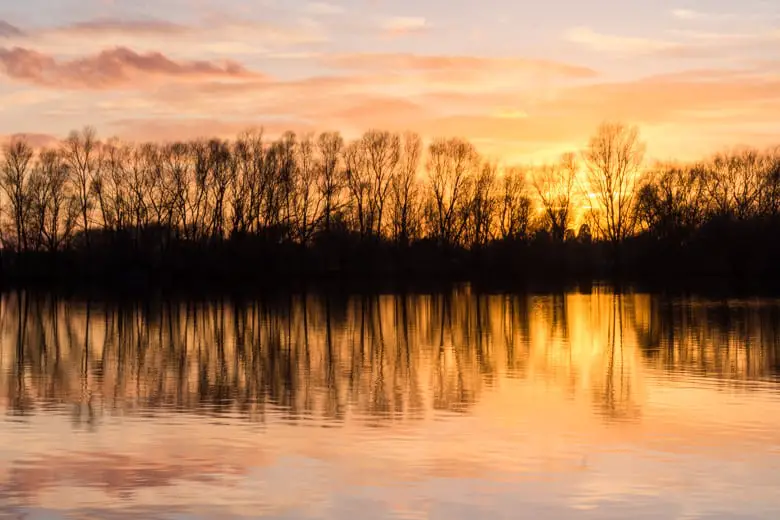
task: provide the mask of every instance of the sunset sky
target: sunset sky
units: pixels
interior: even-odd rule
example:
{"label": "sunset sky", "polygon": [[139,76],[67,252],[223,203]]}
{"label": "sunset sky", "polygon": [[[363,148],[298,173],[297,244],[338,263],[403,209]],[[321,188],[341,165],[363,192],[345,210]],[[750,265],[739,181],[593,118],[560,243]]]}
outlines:
{"label": "sunset sky", "polygon": [[0,4],[0,135],[31,133],[41,142],[87,124],[97,127],[99,134],[137,140],[230,136],[250,126],[264,126],[270,135],[288,129],[299,131],[339,129],[349,138],[368,128],[417,131],[427,137],[456,135],[470,138],[484,153],[509,161],[542,159],[582,145],[602,119],[616,119],[640,125],[652,158],[692,158],[727,145],[749,144],[763,146],[780,143],[780,5],[774,0],[659,0],[653,3],[642,0],[548,0],[541,2],[438,0],[335,0],[327,2],[260,0],[26,0]]}

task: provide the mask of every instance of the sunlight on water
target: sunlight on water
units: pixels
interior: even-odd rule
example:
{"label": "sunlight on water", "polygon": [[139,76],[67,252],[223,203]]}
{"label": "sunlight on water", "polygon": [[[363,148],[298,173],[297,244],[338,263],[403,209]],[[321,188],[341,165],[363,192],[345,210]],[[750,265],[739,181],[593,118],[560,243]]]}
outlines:
{"label": "sunlight on water", "polygon": [[590,293],[534,295],[477,294],[466,286],[437,294],[337,295],[284,295],[252,301],[124,302],[73,301],[14,293],[3,296],[0,318],[0,389],[4,411],[0,423],[0,518],[382,518],[407,519],[556,518],[780,518],[780,301],[764,299],[712,300],[594,290]]}

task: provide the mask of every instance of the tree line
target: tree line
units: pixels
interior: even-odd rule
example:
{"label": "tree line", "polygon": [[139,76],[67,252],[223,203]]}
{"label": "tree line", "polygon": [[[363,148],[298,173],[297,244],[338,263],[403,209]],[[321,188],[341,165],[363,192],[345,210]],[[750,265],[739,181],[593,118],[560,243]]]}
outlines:
{"label": "tree line", "polygon": [[[420,135],[371,130],[348,142],[337,132],[300,135],[289,132],[276,139],[267,139],[261,130],[244,132],[233,140],[209,139],[169,143],[128,143],[113,139],[100,141],[92,127],[73,132],[56,147],[37,150],[21,137],[4,145],[0,176],[2,223],[0,230],[6,275],[32,268],[47,271],[57,265],[104,264],[114,270],[143,265],[145,269],[179,269],[198,262],[228,264],[264,263],[282,268],[349,270],[376,264],[389,271],[400,265],[437,271],[459,261],[462,266],[544,268],[585,271],[662,262],[672,255],[701,270],[702,258],[721,263],[712,272],[731,272],[736,264],[729,245],[776,242],[780,207],[780,150],[735,149],[692,164],[648,164],[638,128],[618,123],[602,123],[582,151],[566,153],[556,162],[530,166],[503,166],[481,155],[473,144],[461,138],[437,138],[424,145]],[[777,256],[776,249],[763,247],[758,256],[768,267]]]}

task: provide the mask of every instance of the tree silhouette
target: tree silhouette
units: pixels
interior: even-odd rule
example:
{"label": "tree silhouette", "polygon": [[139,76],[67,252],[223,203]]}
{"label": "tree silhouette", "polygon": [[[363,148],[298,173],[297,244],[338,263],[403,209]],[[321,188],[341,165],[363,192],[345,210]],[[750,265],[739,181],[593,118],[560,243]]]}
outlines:
{"label": "tree silhouette", "polygon": [[426,167],[428,178],[428,186],[430,195],[428,212],[434,235],[442,245],[459,245],[465,230],[467,211],[475,174],[480,164],[479,155],[472,144],[460,139],[440,140],[433,141],[429,147],[428,160]]}
{"label": "tree silhouette", "polygon": [[546,220],[554,240],[563,241],[565,233],[569,227],[572,219],[575,183],[579,167],[576,156],[571,152],[562,156],[558,163],[544,166],[533,174],[533,184],[544,212]]}
{"label": "tree silhouette", "polygon": [[95,129],[90,127],[86,127],[80,132],[73,131],[64,142],[64,155],[69,167],[69,171],[81,217],[81,224],[88,249],[90,244],[90,213],[93,206],[93,183],[98,175],[101,162],[100,151]]}
{"label": "tree silhouette", "polygon": [[196,278],[203,280],[295,279],[299,275],[406,274],[422,277],[505,277],[547,275],[605,276],[618,264],[626,272],[774,276],[780,257],[780,149],[761,150],[746,148],[727,151],[692,164],[655,164],[645,168],[638,128],[608,122],[599,127],[580,156],[570,153],[540,168],[503,164],[484,158],[469,140],[437,137],[424,148],[420,135],[371,130],[346,144],[338,132],[298,135],[289,131],[272,140],[259,129],[240,133],[235,140],[211,139],[166,143],[128,143],[113,139],[101,142],[91,127],[70,134],[57,149],[36,150],[21,138],[4,146],[0,163],[0,201],[4,275],[8,279],[136,279],[174,282]]}
{"label": "tree silhouette", "polygon": [[645,148],[644,144],[639,140],[639,132],[637,127],[630,127],[617,123],[604,123],[598,129],[596,133],[591,139],[584,153],[587,169],[587,187],[592,195],[591,215],[599,234],[616,247],[633,232],[635,223],[634,205]]}
{"label": "tree silhouette", "polygon": [[2,175],[0,183],[8,199],[13,219],[13,223],[16,233],[15,247],[17,251],[24,250],[28,247],[27,234],[27,225],[30,215],[34,193],[39,190],[37,186],[31,186],[32,160],[34,153],[29,144],[22,140],[14,140],[4,148],[4,160],[2,166]]}

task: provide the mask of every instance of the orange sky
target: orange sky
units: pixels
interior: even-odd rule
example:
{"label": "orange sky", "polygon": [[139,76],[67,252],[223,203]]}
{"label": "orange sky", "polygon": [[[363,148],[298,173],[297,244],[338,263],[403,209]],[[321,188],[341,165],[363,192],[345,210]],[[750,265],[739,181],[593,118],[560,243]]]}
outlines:
{"label": "orange sky", "polygon": [[522,9],[507,0],[488,0],[476,13],[471,3],[460,0],[449,2],[374,1],[304,2],[187,0],[143,1],[63,0],[53,8],[42,0],[0,6],[0,135],[32,132],[40,143],[86,124],[96,126],[101,135],[135,139],[177,139],[210,135],[231,136],[250,126],[264,126],[270,135],[289,129],[300,131],[338,129],[349,137],[369,128],[418,131],[426,137],[455,135],[470,138],[485,154],[511,162],[547,158],[582,146],[601,120],[614,119],[641,125],[650,157],[691,159],[728,145],[750,144],[761,147],[780,142],[780,10],[774,2],[746,0],[737,7],[723,0],[680,3],[601,0],[580,4],[558,0]]}

